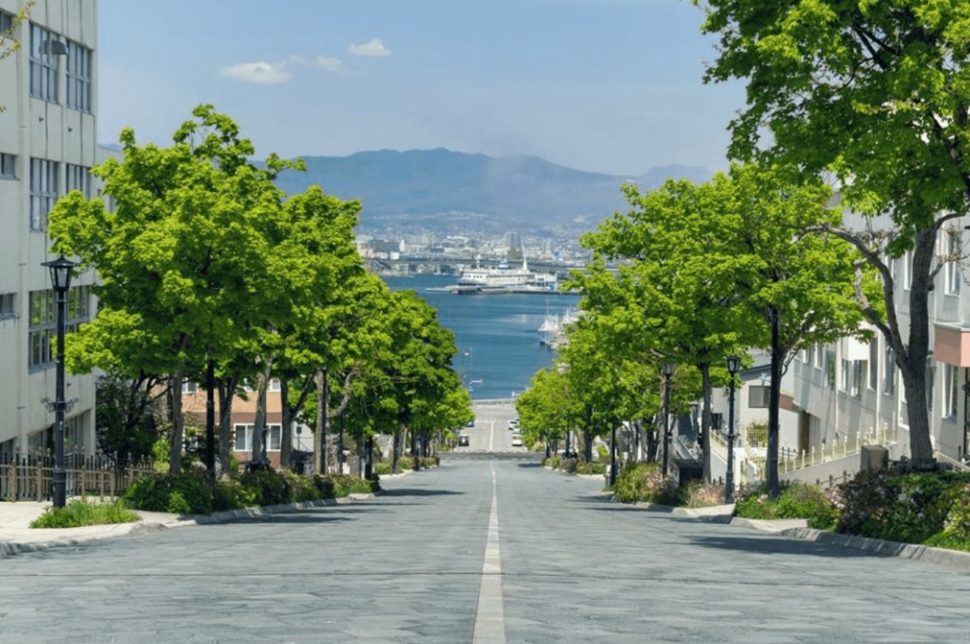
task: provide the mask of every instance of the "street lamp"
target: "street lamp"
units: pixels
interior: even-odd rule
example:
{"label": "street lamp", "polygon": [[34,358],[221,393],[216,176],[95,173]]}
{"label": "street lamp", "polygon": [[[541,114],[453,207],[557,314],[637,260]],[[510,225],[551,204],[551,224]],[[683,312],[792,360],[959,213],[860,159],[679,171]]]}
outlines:
{"label": "street lamp", "polygon": [[665,363],[660,370],[664,380],[663,406],[664,414],[664,436],[663,451],[662,474],[665,478],[668,473],[668,463],[669,459],[668,455],[670,438],[670,421],[669,414],[671,386],[670,381],[674,371],[674,363]]}
{"label": "street lamp", "polygon": [[729,400],[728,431],[727,438],[728,442],[727,453],[727,468],[725,478],[725,495],[724,493],[725,504],[733,503],[734,484],[733,477],[734,473],[733,454],[735,437],[734,430],[735,376],[739,370],[740,366],[740,360],[738,356],[733,355],[726,358],[729,375]]}
{"label": "street lamp", "polygon": [[73,269],[77,264],[61,255],[58,259],[42,263],[50,272],[51,282],[56,295],[57,354],[56,359],[56,384],[54,408],[55,414],[55,459],[52,480],[52,499],[54,508],[64,507],[66,503],[66,474],[64,470],[64,416],[66,408],[65,391],[64,343],[67,296],[70,286]]}

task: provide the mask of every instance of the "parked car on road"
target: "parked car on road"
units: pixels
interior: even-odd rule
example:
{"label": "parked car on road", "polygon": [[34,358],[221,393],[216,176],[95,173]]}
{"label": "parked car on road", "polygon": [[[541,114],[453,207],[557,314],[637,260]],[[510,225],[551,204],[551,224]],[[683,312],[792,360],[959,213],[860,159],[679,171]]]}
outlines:
{"label": "parked car on road", "polygon": [[458,445],[461,446],[469,446],[469,436],[463,434],[459,436],[459,440]]}
{"label": "parked car on road", "polygon": [[521,447],[523,446],[523,442],[520,436],[517,435],[513,437],[512,442],[512,446],[515,447]]}

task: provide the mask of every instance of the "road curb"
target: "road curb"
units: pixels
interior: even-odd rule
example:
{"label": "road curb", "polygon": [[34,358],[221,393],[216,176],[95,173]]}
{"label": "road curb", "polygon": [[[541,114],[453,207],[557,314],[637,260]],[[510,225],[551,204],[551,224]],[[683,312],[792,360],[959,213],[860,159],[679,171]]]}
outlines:
{"label": "road curb", "polygon": [[[44,541],[0,541],[0,560],[19,554],[42,551],[54,548],[71,547],[176,528],[229,523],[238,520],[254,518],[298,510],[305,510],[319,507],[351,504],[374,498],[376,494],[370,493],[364,494],[354,493],[345,497],[267,506],[218,512],[208,515],[192,515],[168,521],[146,521],[100,526],[103,530],[94,534],[73,536],[68,533]],[[67,528],[63,531],[85,528]],[[96,526],[84,526],[90,528]]]}
{"label": "road curb", "polygon": [[782,536],[871,552],[880,556],[895,557],[931,563],[945,566],[949,568],[970,571],[970,553],[966,552],[916,544],[909,544],[854,535],[848,535],[818,530],[805,527],[785,529],[779,532]]}

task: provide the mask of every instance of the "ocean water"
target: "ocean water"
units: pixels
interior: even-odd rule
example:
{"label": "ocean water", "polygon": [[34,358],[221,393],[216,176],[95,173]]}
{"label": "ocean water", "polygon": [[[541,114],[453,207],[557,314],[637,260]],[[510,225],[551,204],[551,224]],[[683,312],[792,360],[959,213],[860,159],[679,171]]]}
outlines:
{"label": "ocean water", "polygon": [[430,287],[439,287],[456,283],[456,276],[421,275],[412,277],[384,277],[393,290],[413,289],[437,309],[440,322],[455,334],[459,352],[454,359],[454,367],[463,378],[474,399],[510,398],[526,389],[533,373],[551,364],[555,352],[540,344],[538,329],[547,314],[559,315],[578,306],[578,296],[549,294],[454,295],[449,293],[426,291]]}

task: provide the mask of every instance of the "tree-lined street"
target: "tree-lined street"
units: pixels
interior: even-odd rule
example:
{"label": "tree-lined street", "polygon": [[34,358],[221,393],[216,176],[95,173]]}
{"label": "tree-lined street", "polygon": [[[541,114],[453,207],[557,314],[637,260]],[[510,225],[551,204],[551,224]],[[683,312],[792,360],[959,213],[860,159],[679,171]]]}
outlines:
{"label": "tree-lined street", "polygon": [[357,504],[322,508],[230,524],[177,529],[135,538],[24,555],[0,561],[0,611],[3,621],[1,641],[182,641],[394,641],[469,642],[485,607],[479,601],[494,474],[504,632],[509,642],[643,641],[962,641],[965,619],[970,616],[970,588],[966,574],[927,564],[809,543],[612,503],[600,492],[601,482],[547,472],[533,463],[464,459],[454,455],[438,469],[386,481],[384,495]]}

